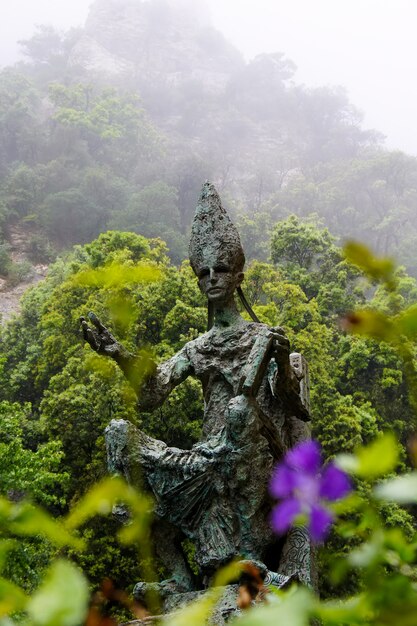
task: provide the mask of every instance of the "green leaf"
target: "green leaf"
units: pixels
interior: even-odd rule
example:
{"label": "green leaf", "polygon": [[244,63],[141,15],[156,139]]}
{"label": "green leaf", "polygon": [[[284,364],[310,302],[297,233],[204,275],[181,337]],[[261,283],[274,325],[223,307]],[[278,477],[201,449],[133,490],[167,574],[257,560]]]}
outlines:
{"label": "green leaf", "polygon": [[390,318],[380,312],[367,309],[361,309],[353,312],[343,318],[342,323],[344,329],[354,334],[366,336],[380,341],[384,341],[388,342],[396,339],[397,335],[395,331],[395,326]]}
{"label": "green leaf", "polygon": [[226,566],[222,568],[216,573],[213,584],[214,587],[219,587],[224,586],[237,579],[242,571],[243,566],[242,562],[236,560],[232,562]]}
{"label": "green leaf", "polygon": [[374,492],[375,496],[379,499],[394,502],[401,504],[413,503],[417,503],[417,472],[413,472],[408,474],[391,479],[375,487]]}
{"label": "green leaf", "polygon": [[390,283],[392,281],[392,277],[395,265],[392,260],[388,258],[378,257],[374,256],[368,247],[360,243],[349,241],[344,247],[344,255],[349,262],[358,267],[371,278],[374,280],[383,281]]}
{"label": "green leaf", "polygon": [[249,610],[246,613],[239,621],[239,626],[276,626],[280,625],[297,626],[308,626],[310,623],[310,617],[313,607],[313,596],[307,589],[302,588],[291,591],[280,597],[275,595],[274,602],[269,605],[262,605]]}
{"label": "green leaf", "polygon": [[358,595],[344,600],[331,600],[327,602],[318,603],[317,610],[317,616],[322,619],[325,624],[329,626],[339,626],[342,624],[350,624],[348,625],[368,623],[373,618],[373,613],[369,606],[369,597],[365,594]]}
{"label": "green leaf", "polygon": [[[115,504],[122,502],[128,504],[135,516],[140,517],[149,515],[152,510],[152,502],[149,498],[140,494],[120,478],[116,477],[112,477],[104,480],[93,487],[86,495],[75,507],[68,517],[65,522],[66,527],[71,529],[78,527],[86,521],[97,514],[102,515],[110,514]],[[131,525],[124,528],[128,530]]]}
{"label": "green leaf", "polygon": [[417,305],[413,305],[408,308],[400,314],[395,318],[395,323],[398,335],[404,335],[410,339],[416,339],[417,335]]}
{"label": "green leaf", "polygon": [[382,532],[375,531],[372,536],[371,540],[362,544],[357,548],[351,551],[348,557],[348,561],[353,567],[362,568],[368,567],[377,563],[380,562],[383,557],[384,536]]}
{"label": "green leaf", "polygon": [[27,606],[27,611],[36,626],[78,626],[83,623],[87,610],[89,598],[88,584],[79,569],[67,561],[63,560],[57,560],[52,565],[42,585],[32,597]]}
{"label": "green leaf", "polygon": [[220,598],[225,588],[217,587],[209,590],[199,599],[191,603],[181,610],[175,613],[165,622],[167,626],[205,626],[216,604]]}
{"label": "green leaf", "polygon": [[22,610],[25,606],[27,601],[27,597],[23,591],[23,590],[11,582],[0,577],[0,618],[11,613]]}
{"label": "green leaf", "polygon": [[84,270],[75,275],[72,280],[77,285],[93,287],[119,288],[144,283],[159,281],[162,276],[161,270],[154,265],[140,261],[136,265],[113,262],[102,268]]}
{"label": "green leaf", "polygon": [[46,538],[54,544],[60,546],[71,546],[78,550],[83,548],[84,544],[82,540],[72,535],[60,522],[56,521],[48,514],[40,508],[28,503],[24,503],[15,506],[11,515],[9,524],[9,528],[12,533],[25,536],[33,536],[40,535]]}
{"label": "green leaf", "polygon": [[[331,510],[338,516],[347,514],[358,510],[362,508],[364,504],[364,501],[355,491],[341,500],[331,503]],[[344,470],[349,473],[354,473],[350,470]],[[343,467],[337,463],[339,467]]]}
{"label": "green leaf", "polygon": [[6,498],[0,497],[0,519],[4,522],[9,516],[12,509],[12,505]]}
{"label": "green leaf", "polygon": [[[129,380],[135,389],[139,388],[144,378],[155,372],[156,366],[153,356],[149,350],[140,350],[133,360],[127,365],[127,371]],[[85,362],[86,368],[99,374],[102,378],[110,381],[114,380],[115,374],[116,364],[107,357],[102,356],[95,353],[88,353]]]}
{"label": "green leaf", "polygon": [[357,450],[356,455],[358,462],[355,472],[359,477],[367,479],[374,479],[382,476],[394,470],[398,462],[399,453],[398,444],[395,437],[392,433],[387,432],[367,446]]}

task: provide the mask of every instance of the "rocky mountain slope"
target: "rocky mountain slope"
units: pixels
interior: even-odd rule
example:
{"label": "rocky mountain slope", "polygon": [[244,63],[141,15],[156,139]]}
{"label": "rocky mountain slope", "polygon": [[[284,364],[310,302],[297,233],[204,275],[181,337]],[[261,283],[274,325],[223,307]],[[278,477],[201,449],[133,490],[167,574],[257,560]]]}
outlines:
{"label": "rocky mountain slope", "polygon": [[15,314],[19,313],[20,309],[20,300],[25,291],[30,287],[36,284],[46,276],[48,264],[34,263],[30,259],[27,249],[29,234],[23,227],[16,226],[9,229],[8,238],[10,249],[10,257],[18,272],[20,267],[20,276],[16,275],[13,280],[0,277],[0,323],[5,323]]}
{"label": "rocky mountain slope", "polygon": [[96,0],[92,5],[83,33],[72,49],[69,58],[69,66],[105,79],[111,79],[121,84],[128,82],[131,86],[148,91],[152,82],[163,80],[167,87],[177,88],[191,81],[204,84],[208,91],[217,92],[224,88],[231,74],[244,67],[243,57],[221,34],[210,25],[208,16],[200,2],[170,2],[166,0],[149,1],[127,0]]}

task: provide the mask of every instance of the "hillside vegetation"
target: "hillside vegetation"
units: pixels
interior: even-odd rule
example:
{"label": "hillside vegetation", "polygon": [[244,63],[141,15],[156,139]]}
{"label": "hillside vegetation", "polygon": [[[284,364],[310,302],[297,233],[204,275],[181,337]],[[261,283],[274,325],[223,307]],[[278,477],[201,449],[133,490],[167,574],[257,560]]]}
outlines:
{"label": "hillside vegetation", "polygon": [[[283,325],[294,351],[302,352],[311,366],[313,431],[327,458],[368,443],[384,431],[393,430],[399,442],[401,471],[408,466],[407,448],[415,420],[408,396],[404,367],[394,347],[363,336],[348,335],[339,327],[342,315],[364,304],[388,316],[417,303],[417,219],[417,159],[385,149],[377,132],[363,129],[360,115],[340,87],[309,88],[294,81],[295,65],[281,53],[260,55],[248,63],[209,23],[199,8],[178,9],[169,1],[96,0],[83,29],[60,33],[44,25],[22,46],[27,60],[0,71],[0,288],[8,292],[49,269],[46,279],[24,293],[20,314],[0,327],[0,494],[18,502],[27,495],[58,518],[71,510],[90,486],[107,473],[103,430],[112,418],[125,418],[172,445],[189,448],[200,438],[203,400],[199,383],[189,378],[155,414],[138,414],[135,397],[118,369],[83,344],[78,319],[92,309],[127,347],[163,360],[206,329],[206,307],[187,259],[189,230],[201,184],[207,178],[214,182],[240,231],[248,260],[244,289],[260,320],[272,326]],[[90,542],[88,552],[68,555],[80,564],[95,590],[106,576],[112,578],[117,588],[129,589],[143,576],[144,566],[132,548],[120,548],[115,538],[116,520],[86,522],[79,533]],[[404,266],[397,270],[395,299],[388,286],[367,282],[343,257],[339,240],[350,237],[365,241],[381,254],[395,255]],[[4,566],[5,576],[31,593],[57,550],[45,540],[31,538],[13,545]],[[364,588],[358,573],[337,585],[321,568],[321,590],[324,598]],[[414,516],[396,506],[381,505],[388,528],[398,523],[410,537],[415,526]],[[347,551],[357,538],[331,539],[332,556]],[[137,266],[150,268],[148,279],[134,270]],[[369,486],[359,481],[359,490],[366,496]]]}

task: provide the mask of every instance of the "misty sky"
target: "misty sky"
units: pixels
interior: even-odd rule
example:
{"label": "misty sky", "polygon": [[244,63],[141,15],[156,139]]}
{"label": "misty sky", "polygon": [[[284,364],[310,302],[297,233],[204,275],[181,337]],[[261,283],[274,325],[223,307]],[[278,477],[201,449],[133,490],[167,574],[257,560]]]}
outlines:
{"label": "misty sky", "polygon": [[[417,0],[206,0],[211,8],[214,24],[249,58],[261,52],[281,51],[294,61],[298,68],[295,80],[310,85],[343,84],[347,89],[351,100],[365,115],[365,126],[375,128],[387,136],[387,147],[398,148],[417,155],[417,125],[415,120],[417,109]],[[0,65],[6,65],[18,59],[17,40],[30,37],[35,24],[45,23],[64,28],[83,24],[88,11],[89,0],[0,0]]]}

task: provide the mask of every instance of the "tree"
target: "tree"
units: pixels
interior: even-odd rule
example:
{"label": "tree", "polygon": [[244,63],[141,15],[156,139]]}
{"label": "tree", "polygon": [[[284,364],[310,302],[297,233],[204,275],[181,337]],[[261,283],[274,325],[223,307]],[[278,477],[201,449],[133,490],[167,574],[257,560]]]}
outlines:
{"label": "tree", "polygon": [[39,438],[38,425],[31,414],[31,408],[29,404],[24,405],[2,401],[0,405],[0,475],[1,495],[7,496],[13,500],[19,500],[25,497],[30,497],[39,503],[52,507],[62,505],[64,501],[64,495],[70,474],[60,469],[63,453],[61,443],[58,438],[36,445],[33,441]]}
{"label": "tree", "polygon": [[144,175],[140,172],[141,168],[148,170],[150,159],[158,160],[160,138],[140,104],[138,96],[133,93],[120,94],[114,89],[109,88],[98,92],[89,84],[77,84],[69,87],[55,82],[50,87],[50,97],[55,107],[53,119],[64,127],[76,130],[78,137],[87,142],[91,155],[101,163],[110,165],[120,175],[135,175],[139,179]]}
{"label": "tree", "polygon": [[41,104],[40,100],[41,96],[27,78],[11,69],[5,69],[0,72],[0,173],[4,173],[8,163],[27,160],[32,163],[36,161],[42,138],[40,133],[39,114]]}
{"label": "tree", "polygon": [[111,227],[135,232],[148,237],[160,237],[167,242],[172,260],[177,263],[181,262],[186,255],[186,244],[185,239],[180,233],[180,217],[178,207],[178,196],[176,188],[168,185],[160,180],[143,188],[132,195],[125,209],[114,213],[110,223]]}
{"label": "tree", "polygon": [[315,297],[318,305],[326,316],[342,314],[345,310],[350,310],[357,299],[361,297],[357,282],[358,273],[350,266],[344,262],[340,249],[336,247],[335,240],[313,215],[309,220],[301,221],[294,215],[276,225],[273,231],[271,241],[271,257],[273,262],[283,269],[286,276],[293,282],[300,285],[309,299]]}
{"label": "tree", "polygon": [[60,31],[48,25],[38,25],[32,37],[27,40],[18,41],[23,53],[27,58],[30,64],[31,75],[32,73],[38,82],[45,84],[52,80],[60,79],[68,73],[68,59],[72,48],[81,35],[81,30],[74,28],[64,32]]}

